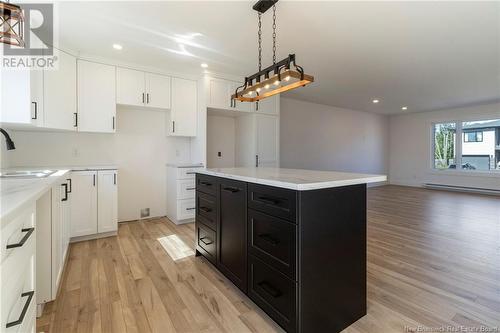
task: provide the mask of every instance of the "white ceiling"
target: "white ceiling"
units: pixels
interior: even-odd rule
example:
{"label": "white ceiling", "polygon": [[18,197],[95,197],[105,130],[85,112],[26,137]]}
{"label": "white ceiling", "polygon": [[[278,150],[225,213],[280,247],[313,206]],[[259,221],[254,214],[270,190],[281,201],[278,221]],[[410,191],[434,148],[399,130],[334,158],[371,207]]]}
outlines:
{"label": "white ceiling", "polygon": [[[500,100],[500,2],[370,2],[286,1],[282,0],[277,4],[278,24],[278,59],[284,58],[289,53],[295,53],[299,64],[304,67],[307,73],[315,76],[316,82],[306,87],[285,94],[290,97],[335,106],[386,114],[431,110]],[[243,76],[255,72],[257,63],[256,14],[251,8],[253,2],[241,1],[115,2],[66,2],[59,5],[60,44],[83,53],[172,70],[202,73],[199,63],[206,62],[212,71]],[[264,15],[264,67],[271,63],[271,11]],[[123,50],[117,51],[112,48],[113,43],[123,44]],[[376,97],[382,101],[376,105],[370,101]],[[401,106],[408,106],[409,111],[401,111]]]}

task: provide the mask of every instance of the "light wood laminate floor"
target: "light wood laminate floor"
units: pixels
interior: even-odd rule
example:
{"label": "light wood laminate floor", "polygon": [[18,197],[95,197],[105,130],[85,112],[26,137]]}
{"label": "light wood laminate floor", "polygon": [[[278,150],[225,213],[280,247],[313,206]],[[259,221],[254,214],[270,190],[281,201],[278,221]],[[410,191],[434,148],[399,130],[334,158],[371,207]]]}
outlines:
{"label": "light wood laminate floor", "polygon": [[[405,332],[405,328],[453,326],[500,328],[500,198],[393,186],[386,186],[368,190],[368,314],[344,331],[347,332]],[[118,236],[72,244],[59,296],[56,301],[46,305],[43,316],[37,320],[37,330],[41,332],[280,332],[283,331],[205,260],[191,255],[191,249],[186,249],[180,240],[191,247],[194,242],[194,224],[176,226],[166,218],[120,224]],[[170,255],[166,252],[157,239],[169,235]]]}

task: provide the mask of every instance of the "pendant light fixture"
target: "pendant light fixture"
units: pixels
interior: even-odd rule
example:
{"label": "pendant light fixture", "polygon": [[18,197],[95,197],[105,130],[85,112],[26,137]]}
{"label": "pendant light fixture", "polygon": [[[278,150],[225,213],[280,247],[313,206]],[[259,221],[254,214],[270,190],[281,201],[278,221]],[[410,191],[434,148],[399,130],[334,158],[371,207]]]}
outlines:
{"label": "pendant light fixture", "polygon": [[0,42],[6,44],[14,45],[15,46],[24,47],[25,43],[23,38],[24,28],[24,19],[23,12],[20,6],[13,4],[8,2],[0,1]]}
{"label": "pendant light fixture", "polygon": [[[305,73],[302,67],[296,64],[296,59],[295,54],[291,54],[286,58],[276,63],[276,7],[275,5],[278,0],[259,0],[252,8],[258,12],[258,72],[245,78],[243,85],[237,88],[231,98],[231,103],[236,103],[236,100],[244,102],[257,102],[265,98],[306,85],[310,83],[314,82],[314,77]],[[273,9],[273,65],[262,69],[262,40],[261,15],[272,7]]]}

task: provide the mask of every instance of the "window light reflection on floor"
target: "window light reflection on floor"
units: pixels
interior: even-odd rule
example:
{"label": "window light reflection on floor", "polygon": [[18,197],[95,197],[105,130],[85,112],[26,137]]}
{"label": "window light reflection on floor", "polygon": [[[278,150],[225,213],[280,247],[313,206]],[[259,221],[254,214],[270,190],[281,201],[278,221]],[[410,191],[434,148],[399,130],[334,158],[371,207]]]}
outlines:
{"label": "window light reflection on floor", "polygon": [[190,247],[181,239],[175,234],[163,237],[157,239],[168,254],[171,258],[175,261],[194,255],[194,250]]}

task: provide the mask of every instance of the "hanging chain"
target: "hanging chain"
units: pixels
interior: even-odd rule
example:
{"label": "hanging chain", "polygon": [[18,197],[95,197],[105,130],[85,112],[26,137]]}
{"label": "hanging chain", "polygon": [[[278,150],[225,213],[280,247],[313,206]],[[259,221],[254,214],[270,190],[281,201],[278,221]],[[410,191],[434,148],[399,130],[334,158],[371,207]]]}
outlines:
{"label": "hanging chain", "polygon": [[277,63],[276,62],[276,7],[277,6],[273,5],[273,36],[272,34],[273,40],[273,64]]}
{"label": "hanging chain", "polygon": [[262,68],[262,29],[261,18],[261,14],[259,11],[258,16],[258,66],[260,72]]}

